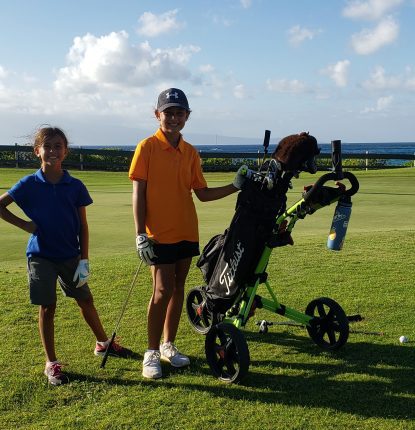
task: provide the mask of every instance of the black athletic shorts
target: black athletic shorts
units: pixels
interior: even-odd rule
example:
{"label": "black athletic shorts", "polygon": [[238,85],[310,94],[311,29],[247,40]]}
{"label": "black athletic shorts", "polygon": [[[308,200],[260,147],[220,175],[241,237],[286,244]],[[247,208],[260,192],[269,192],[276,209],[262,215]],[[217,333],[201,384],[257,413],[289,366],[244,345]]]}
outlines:
{"label": "black athletic shorts", "polygon": [[153,260],[153,264],[171,264],[176,262],[179,260],[196,256],[200,254],[198,242],[182,241],[177,243],[169,244],[159,244],[155,243],[153,246],[154,252],[156,256]]}

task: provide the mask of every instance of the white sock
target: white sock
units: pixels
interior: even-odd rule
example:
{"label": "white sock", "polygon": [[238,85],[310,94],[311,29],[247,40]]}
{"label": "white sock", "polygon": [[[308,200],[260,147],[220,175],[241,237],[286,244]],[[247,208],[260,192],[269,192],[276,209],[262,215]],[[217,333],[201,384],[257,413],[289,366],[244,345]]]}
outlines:
{"label": "white sock", "polygon": [[96,341],[96,343],[102,346],[108,346],[109,342],[110,344],[110,339],[107,339],[107,340],[103,342],[99,341]]}

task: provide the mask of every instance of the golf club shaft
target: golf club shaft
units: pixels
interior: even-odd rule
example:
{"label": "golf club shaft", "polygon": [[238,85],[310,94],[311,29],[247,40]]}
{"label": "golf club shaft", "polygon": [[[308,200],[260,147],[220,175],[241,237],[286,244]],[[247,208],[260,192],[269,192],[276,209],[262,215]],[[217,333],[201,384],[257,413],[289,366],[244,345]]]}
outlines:
{"label": "golf club shaft", "polygon": [[102,369],[104,368],[108,358],[110,349],[114,341],[116,335],[116,331],[114,331],[112,335],[111,339],[106,350],[100,366],[101,370]]}
{"label": "golf club shaft", "polygon": [[104,368],[108,358],[111,347],[114,341],[122,318],[126,308],[128,302],[132,292],[134,286],[142,265],[142,260],[141,260],[136,271],[132,282],[130,287],[126,298],[122,307],[122,309],[116,324],[114,331],[112,335],[101,363],[100,368]]}

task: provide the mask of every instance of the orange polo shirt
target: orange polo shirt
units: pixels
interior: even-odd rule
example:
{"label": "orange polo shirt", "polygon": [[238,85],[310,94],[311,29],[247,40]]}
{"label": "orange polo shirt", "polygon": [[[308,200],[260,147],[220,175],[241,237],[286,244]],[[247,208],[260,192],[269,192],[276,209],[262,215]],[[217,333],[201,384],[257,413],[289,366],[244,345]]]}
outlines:
{"label": "orange polo shirt", "polygon": [[147,180],[146,197],[146,229],[148,236],[161,243],[174,243],[184,240],[195,242],[199,241],[198,220],[191,192],[192,189],[198,189],[208,187],[203,176],[199,154],[193,146],[186,142],[181,137],[177,148],[173,148],[169,143],[160,128],[154,135],[141,141],[137,146],[129,171],[129,179],[134,180]]}

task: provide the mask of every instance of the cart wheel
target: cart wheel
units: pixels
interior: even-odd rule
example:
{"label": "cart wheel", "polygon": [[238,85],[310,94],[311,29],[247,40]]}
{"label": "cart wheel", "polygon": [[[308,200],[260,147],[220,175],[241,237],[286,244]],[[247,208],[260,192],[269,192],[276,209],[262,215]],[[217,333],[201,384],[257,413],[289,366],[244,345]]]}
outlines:
{"label": "cart wheel", "polygon": [[247,374],[250,362],[249,351],[247,343],[244,336],[240,330],[233,325],[228,323],[220,323],[213,326],[205,338],[205,352],[207,361],[214,376],[218,378],[222,381],[228,383],[238,382]]}
{"label": "cart wheel", "polygon": [[201,287],[195,287],[190,290],[187,296],[186,301],[186,309],[188,318],[191,325],[193,329],[199,333],[204,334],[208,333],[212,325],[212,316],[208,310],[206,306],[206,299],[204,291]]}
{"label": "cart wheel", "polygon": [[305,313],[313,317],[307,329],[309,335],[317,345],[325,349],[332,350],[338,349],[346,343],[349,335],[349,324],[348,319],[344,311],[340,305],[330,298],[323,297],[314,300],[309,303],[306,309]]}

